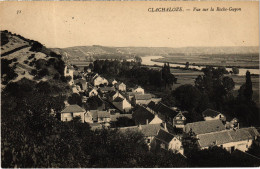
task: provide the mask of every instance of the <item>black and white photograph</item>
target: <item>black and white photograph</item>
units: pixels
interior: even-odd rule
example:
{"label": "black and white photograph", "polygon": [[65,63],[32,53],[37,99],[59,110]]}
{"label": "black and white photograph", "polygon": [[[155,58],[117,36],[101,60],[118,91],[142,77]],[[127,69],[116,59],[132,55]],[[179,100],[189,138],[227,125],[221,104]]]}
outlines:
{"label": "black and white photograph", "polygon": [[0,43],[1,69],[1,168],[165,168],[260,167],[260,135],[259,56],[259,1],[82,1],[1,1],[0,6],[0,19],[1,39]]}

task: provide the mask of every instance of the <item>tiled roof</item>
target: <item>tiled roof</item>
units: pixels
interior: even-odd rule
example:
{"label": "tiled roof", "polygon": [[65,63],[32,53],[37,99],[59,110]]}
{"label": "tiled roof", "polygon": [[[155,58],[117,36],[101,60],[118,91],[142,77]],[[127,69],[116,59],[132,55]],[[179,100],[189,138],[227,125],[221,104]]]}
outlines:
{"label": "tiled roof", "polygon": [[100,91],[115,91],[115,88],[114,87],[110,87],[104,86],[106,87],[100,87]]}
{"label": "tiled roof", "polygon": [[146,106],[149,108],[153,110],[154,110],[155,106],[156,105],[154,101],[152,101]]}
{"label": "tiled roof", "polygon": [[124,99],[120,97],[116,97],[113,101],[114,102],[122,102]]}
{"label": "tiled roof", "polygon": [[206,109],[206,110],[202,112],[202,115],[205,117],[209,117],[207,116],[214,117],[215,117],[221,113],[211,109]]}
{"label": "tiled roof", "polygon": [[117,121],[117,118],[122,117],[129,117],[127,118],[132,119],[132,114],[123,114],[115,113],[117,114],[112,114],[110,115],[111,121]]}
{"label": "tiled roof", "polygon": [[169,143],[174,137],[175,136],[166,131],[162,129],[160,129],[157,136],[155,137],[158,139],[167,143]]}
{"label": "tiled roof", "polygon": [[109,118],[110,117],[110,113],[106,111],[92,110],[90,110],[90,112],[94,121],[97,121],[98,118]]}
{"label": "tiled roof", "polygon": [[146,124],[146,120],[148,120],[148,122],[151,122],[154,118],[156,116],[149,111],[143,107],[138,105],[137,104],[137,109],[134,111],[133,116],[133,120],[134,120],[136,124]]}
{"label": "tiled roof", "polygon": [[203,134],[198,135],[198,141],[200,146],[203,147],[208,147],[214,145],[219,145],[232,142],[237,142],[239,141],[251,139],[255,137],[255,136],[259,136],[259,134],[257,130],[253,127],[249,127],[251,128],[243,128],[235,130],[227,130]]}
{"label": "tiled roof", "polygon": [[127,95],[130,96],[135,96],[137,94],[143,94],[140,92],[127,92]]}
{"label": "tiled roof", "polygon": [[65,113],[78,112],[85,112],[85,110],[79,106],[75,104],[76,105],[70,105],[66,107],[65,108],[65,109],[61,111],[61,113]]}
{"label": "tiled roof", "polygon": [[158,113],[165,115],[168,115],[166,116],[170,117],[174,118],[178,113],[179,112],[175,111],[161,102],[155,105],[153,110]]}
{"label": "tiled roof", "polygon": [[117,92],[118,91],[111,91],[109,94],[110,97],[114,96]]}
{"label": "tiled roof", "polygon": [[190,130],[191,128],[193,133],[194,132],[197,136],[199,134],[203,134],[213,132],[225,130],[225,127],[221,120],[212,120],[208,121],[202,121],[191,123],[187,123],[185,126],[184,130],[185,132],[189,132]]}
{"label": "tiled roof", "polygon": [[162,127],[161,124],[149,124],[147,125],[142,125],[138,126],[128,127],[119,128],[119,129],[121,132],[134,131],[139,131],[143,133],[145,137],[156,136],[159,131]]}
{"label": "tiled roof", "polygon": [[109,118],[110,117],[110,113],[106,111],[98,111],[98,117],[101,118]]}
{"label": "tiled roof", "polygon": [[136,94],[135,97],[136,100],[150,100],[152,98],[150,94]]}

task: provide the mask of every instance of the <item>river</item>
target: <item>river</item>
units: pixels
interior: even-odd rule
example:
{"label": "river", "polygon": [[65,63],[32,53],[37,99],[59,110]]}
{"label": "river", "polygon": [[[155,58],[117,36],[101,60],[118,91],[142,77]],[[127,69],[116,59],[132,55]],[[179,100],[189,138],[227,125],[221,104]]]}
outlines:
{"label": "river", "polygon": [[[156,59],[165,58],[161,56],[145,56],[140,58],[142,58],[142,63],[143,65],[147,65],[151,66],[156,65],[163,66],[164,64],[165,63],[152,61],[152,59]],[[260,70],[258,69],[253,69],[239,68],[239,74],[237,75],[242,76],[244,76],[248,70],[251,74],[255,74],[259,75],[260,74]],[[200,70],[203,68],[205,68],[205,66],[197,66],[189,65],[189,68],[194,68]],[[170,66],[173,67],[179,67],[184,68],[185,66],[186,65],[178,64],[171,64],[170,62]],[[226,68],[227,71],[232,71],[232,68]]]}

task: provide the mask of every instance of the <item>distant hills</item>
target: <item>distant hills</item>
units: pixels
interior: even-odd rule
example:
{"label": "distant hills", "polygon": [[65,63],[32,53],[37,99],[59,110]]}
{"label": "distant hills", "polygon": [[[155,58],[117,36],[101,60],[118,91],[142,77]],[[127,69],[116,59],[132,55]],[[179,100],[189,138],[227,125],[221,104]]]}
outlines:
{"label": "distant hills", "polygon": [[65,48],[57,48],[51,49],[54,51],[66,57],[66,58],[75,59],[84,59],[103,58],[100,56],[108,55],[122,57],[130,58],[133,56],[137,55],[141,56],[150,55],[160,55],[164,56],[179,55],[199,55],[232,54],[258,54],[259,52],[259,47],[255,46],[245,47],[184,47],[180,48],[160,47],[108,47],[96,45],[92,45],[94,46],[80,46]]}

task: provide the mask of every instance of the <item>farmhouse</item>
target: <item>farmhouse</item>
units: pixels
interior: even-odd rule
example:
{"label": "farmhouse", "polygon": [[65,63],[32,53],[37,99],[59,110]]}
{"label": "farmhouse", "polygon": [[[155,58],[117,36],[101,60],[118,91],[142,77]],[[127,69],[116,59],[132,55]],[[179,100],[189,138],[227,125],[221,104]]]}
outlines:
{"label": "farmhouse", "polygon": [[211,120],[209,121],[202,121],[191,123],[187,123],[184,128],[184,132],[188,133],[192,131],[195,135],[204,134],[208,133],[221,131],[226,129],[225,126],[221,120]]}
{"label": "farmhouse", "polygon": [[128,102],[126,98],[117,97],[113,100],[112,104],[119,110],[123,112],[129,112],[132,108],[131,104]]}
{"label": "farmhouse", "polygon": [[133,87],[132,92],[135,92],[144,94],[144,89],[142,87],[138,86],[134,88]]}
{"label": "farmhouse", "polygon": [[157,135],[156,137],[155,135],[155,145],[160,147],[161,148],[166,150],[170,150],[176,153],[184,154],[184,150],[182,146],[182,143],[179,136],[175,135],[172,134],[162,129],[160,129]]}
{"label": "farmhouse", "polygon": [[105,111],[93,110],[89,110],[91,111],[87,111],[85,115],[85,122],[90,123],[109,123],[111,121],[110,114],[109,112]]}
{"label": "farmhouse", "polygon": [[65,108],[65,109],[61,111],[61,121],[71,121],[74,117],[79,116],[77,117],[81,117],[82,122],[84,122],[84,116],[86,111],[84,109],[77,105],[70,105],[66,107]]}
{"label": "farmhouse", "polygon": [[142,105],[146,105],[150,103],[152,98],[153,97],[149,94],[135,94],[133,100],[134,98],[134,103],[137,104]]}
{"label": "farmhouse", "polygon": [[121,91],[126,91],[126,86],[123,82],[119,84],[117,84],[115,85],[118,90]]}
{"label": "farmhouse", "polygon": [[163,122],[158,116],[153,114],[142,106],[137,105],[137,109],[134,112],[132,116],[133,116],[133,120],[134,120],[136,125],[153,124],[159,124]]}
{"label": "farmhouse", "polygon": [[94,76],[93,83],[94,86],[99,86],[100,84],[107,85],[108,83],[107,79],[104,78],[100,76]]}
{"label": "farmhouse", "polygon": [[175,110],[167,106],[161,102],[157,103],[159,104],[154,104],[156,103],[152,101],[147,105],[147,109],[153,113],[153,114],[157,114],[162,120],[168,123],[177,128],[183,128],[186,121],[186,118],[181,111]]}
{"label": "farmhouse", "polygon": [[198,143],[201,149],[206,149],[212,146],[219,146],[225,148],[227,151],[232,152],[237,149],[244,152],[248,150],[248,149],[252,144],[254,140],[256,140],[259,135],[259,134],[255,127],[251,127],[247,128],[243,128],[235,130],[226,130],[197,135],[198,141]]}

